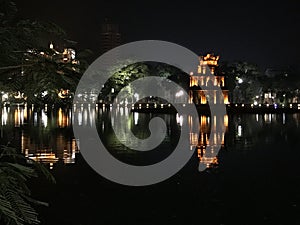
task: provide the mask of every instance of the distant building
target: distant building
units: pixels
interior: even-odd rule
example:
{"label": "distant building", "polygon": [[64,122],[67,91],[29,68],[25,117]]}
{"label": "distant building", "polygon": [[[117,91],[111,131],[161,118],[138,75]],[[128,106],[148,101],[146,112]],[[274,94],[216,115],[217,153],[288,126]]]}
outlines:
{"label": "distant building", "polygon": [[[80,64],[79,60],[76,59],[76,52],[74,49],[70,48],[63,48],[65,49],[61,52],[55,49],[54,44],[52,43],[50,43],[49,48],[53,51],[52,55],[48,55],[44,53],[42,54],[46,57],[51,57],[57,61],[57,62],[66,63],[70,63],[75,65],[79,65]],[[62,98],[70,98],[70,90],[61,89],[58,94],[59,97]],[[73,70],[78,72],[78,68],[74,67],[72,67]]]}
{"label": "distant building", "polygon": [[[226,88],[224,75],[215,74],[216,69],[218,65],[219,56],[216,56],[212,54],[208,54],[205,56],[199,56],[199,63],[198,70],[196,74],[190,73],[190,89],[189,93],[190,99],[190,103],[201,104],[208,104],[206,103],[215,104],[220,103],[229,104],[228,94],[228,90]],[[222,96],[217,90],[213,90],[213,94],[214,95],[210,96],[207,91],[213,89],[213,87],[220,87],[224,98]]]}
{"label": "distant building", "polygon": [[101,27],[100,42],[101,40],[100,46],[101,44],[101,54],[102,54],[120,45],[121,45],[121,35],[120,33],[118,24],[115,24],[110,22],[109,23],[107,19],[102,25]]}

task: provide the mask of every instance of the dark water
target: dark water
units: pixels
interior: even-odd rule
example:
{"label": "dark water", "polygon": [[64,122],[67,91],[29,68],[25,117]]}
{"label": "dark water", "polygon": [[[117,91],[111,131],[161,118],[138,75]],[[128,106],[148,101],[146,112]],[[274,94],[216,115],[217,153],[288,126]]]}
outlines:
{"label": "dark water", "polygon": [[[224,139],[219,135],[209,138],[209,132],[211,128],[211,119],[205,116],[200,116],[200,128],[199,141],[195,142],[195,134],[190,134],[191,147],[199,146],[193,156],[183,169],[166,181],[146,187],[132,187],[116,184],[103,178],[91,169],[81,156],[72,132],[72,123],[85,124],[97,127],[99,135],[112,155],[121,160],[136,165],[144,165],[157,162],[167,157],[175,147],[180,133],[181,124],[186,122],[187,118],[173,115],[158,115],[167,122],[167,134],[163,142],[156,150],[145,154],[137,153],[127,148],[116,139],[111,126],[114,120],[114,115],[108,111],[79,108],[82,113],[75,119],[69,110],[35,112],[29,109],[2,109],[1,143],[5,143],[9,137],[13,137],[12,141],[25,155],[46,164],[55,176],[58,184],[50,184],[43,179],[32,181],[31,185],[35,197],[50,203],[49,207],[38,208],[43,225],[58,225],[142,224],[244,224],[300,224],[299,212],[300,196],[300,170],[299,166],[300,142],[300,114],[273,114],[257,115],[253,114],[229,115],[225,118],[226,135]],[[128,141],[126,129],[131,129],[138,138],[149,137],[148,122],[155,115],[131,113],[122,108],[117,113],[123,115],[125,130],[122,135],[124,142]],[[219,140],[223,144],[217,158],[205,157],[205,147]],[[204,171],[198,172],[199,160],[207,162],[208,168]]]}

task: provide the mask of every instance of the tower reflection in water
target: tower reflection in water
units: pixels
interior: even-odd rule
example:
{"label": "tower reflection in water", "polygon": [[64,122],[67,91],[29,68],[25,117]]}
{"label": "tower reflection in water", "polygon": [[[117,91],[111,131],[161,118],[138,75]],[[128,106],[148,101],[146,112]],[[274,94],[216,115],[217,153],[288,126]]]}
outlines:
{"label": "tower reflection in water", "polygon": [[[224,118],[217,120],[216,115],[212,120],[210,116],[204,115],[199,115],[199,133],[190,133],[190,141],[191,147],[190,145],[191,150],[196,148],[198,158],[204,168],[214,167],[214,166],[218,165],[218,160],[217,155],[220,147],[223,148],[224,146],[225,133],[228,129],[228,115],[225,115]],[[225,129],[222,131],[216,127],[218,123],[222,123]],[[176,116],[178,124],[182,124],[182,116]],[[191,117],[188,118],[189,127],[192,127],[194,122],[193,122]],[[212,135],[212,137],[209,136]]]}
{"label": "tower reflection in water", "polygon": [[[1,134],[6,132],[11,129],[14,133],[22,153],[26,156],[32,159],[49,165],[51,170],[56,162],[61,162],[68,164],[75,163],[76,153],[79,152],[78,140],[76,141],[73,135],[72,124],[76,124],[84,126],[97,126],[100,136],[103,134],[112,133],[111,124],[114,124],[117,117],[123,121],[122,126],[115,129],[122,129],[122,138],[124,143],[132,140],[127,140],[127,133],[131,130],[139,130],[141,126],[147,126],[148,122],[143,114],[137,113],[131,113],[129,108],[125,107],[120,107],[114,112],[104,108],[96,108],[89,106],[78,105],[73,108],[77,113],[76,117],[72,116],[72,109],[47,110],[47,108],[37,112],[32,107],[6,107],[2,108],[1,119]],[[190,150],[196,148],[197,153],[199,160],[208,167],[214,166],[218,163],[214,148],[218,143],[224,146],[224,134],[216,132],[213,118],[203,115],[199,115],[199,133],[190,133]],[[171,131],[175,128],[179,130],[184,123],[188,123],[191,127],[194,122],[191,118],[186,116],[177,114],[176,116],[172,115],[161,115],[164,119],[168,128],[166,140],[173,138]],[[226,129],[228,128],[228,116],[226,115],[223,122]],[[145,138],[148,134],[135,132],[139,138]],[[211,151],[206,151],[209,146]],[[211,132],[213,137],[209,137]]]}

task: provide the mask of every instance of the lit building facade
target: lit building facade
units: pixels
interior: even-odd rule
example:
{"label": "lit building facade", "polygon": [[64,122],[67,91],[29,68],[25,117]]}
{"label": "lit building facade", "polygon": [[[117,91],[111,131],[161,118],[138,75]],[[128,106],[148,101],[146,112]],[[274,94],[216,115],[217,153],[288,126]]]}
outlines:
{"label": "lit building facade", "polygon": [[[208,104],[208,102],[211,104],[218,104],[222,103],[227,104],[229,103],[228,95],[228,91],[225,85],[225,77],[216,73],[216,69],[218,65],[219,56],[216,56],[212,54],[208,54],[205,56],[199,56],[199,64],[198,69],[196,74],[192,73],[190,75],[190,89],[189,91],[190,103],[199,104],[197,105],[204,104]],[[218,91],[221,87],[222,92]]]}

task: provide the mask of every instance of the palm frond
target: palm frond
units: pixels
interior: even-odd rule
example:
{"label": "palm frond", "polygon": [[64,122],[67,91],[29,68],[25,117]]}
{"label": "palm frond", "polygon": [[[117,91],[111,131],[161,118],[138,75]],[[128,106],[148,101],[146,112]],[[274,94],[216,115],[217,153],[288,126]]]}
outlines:
{"label": "palm frond", "polygon": [[55,182],[54,178],[48,170],[42,165],[19,154],[15,148],[8,146],[1,146],[0,151],[0,222],[2,221],[8,224],[18,225],[33,224],[39,224],[38,214],[31,204],[37,204],[45,206],[49,204],[30,198],[31,192],[27,185],[28,178],[37,177],[39,173],[43,174],[49,181]]}

